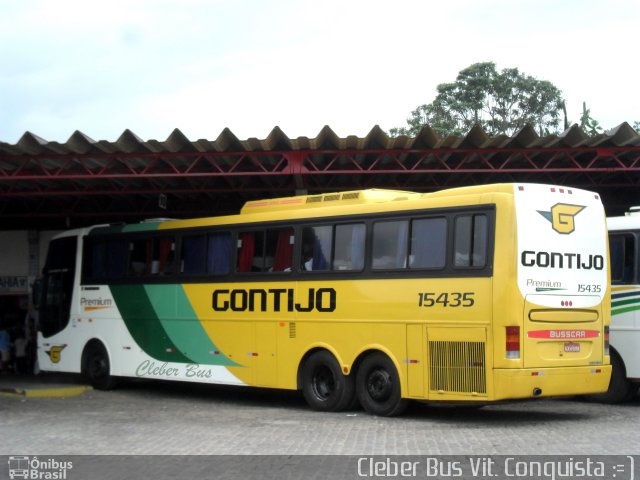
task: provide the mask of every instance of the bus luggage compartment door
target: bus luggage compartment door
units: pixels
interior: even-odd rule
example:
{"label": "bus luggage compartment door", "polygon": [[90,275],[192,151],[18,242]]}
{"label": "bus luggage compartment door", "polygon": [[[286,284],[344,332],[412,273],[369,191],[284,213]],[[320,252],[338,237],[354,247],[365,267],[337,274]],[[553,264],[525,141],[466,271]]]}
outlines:
{"label": "bus luggage compartment door", "polygon": [[[558,296],[559,309],[540,306],[540,302],[549,305],[548,301],[536,302],[538,295],[530,295],[526,298],[524,314],[523,354],[525,368],[560,367],[594,365],[600,365],[603,361],[603,334],[601,306],[594,307],[576,308],[577,306],[590,304],[584,297],[563,296],[561,301]],[[565,307],[561,308],[564,301]]]}

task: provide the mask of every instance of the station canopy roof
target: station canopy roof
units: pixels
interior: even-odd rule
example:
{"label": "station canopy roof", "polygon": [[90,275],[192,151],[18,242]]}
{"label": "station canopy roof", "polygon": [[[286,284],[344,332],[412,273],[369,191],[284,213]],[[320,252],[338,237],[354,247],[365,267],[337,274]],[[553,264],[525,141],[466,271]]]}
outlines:
{"label": "station canopy roof", "polygon": [[0,229],[61,229],[100,223],[131,222],[157,217],[184,218],[235,213],[247,200],[369,188],[389,188],[424,192],[459,186],[503,182],[549,183],[587,189],[600,193],[609,214],[621,214],[632,205],[640,205],[640,135],[626,122],[605,133],[589,136],[575,125],[559,135],[540,136],[528,125],[511,135],[490,136],[478,125],[463,136],[440,137],[427,125],[414,137],[390,137],[377,125],[364,137],[339,137],[327,125],[314,137],[290,138],[276,126],[265,139],[252,138],[240,140],[227,128],[214,140],[190,140],[177,128],[163,141],[142,139],[127,129],[116,141],[95,141],[78,130],[64,143],[47,141],[27,131],[16,144],[0,143]]}

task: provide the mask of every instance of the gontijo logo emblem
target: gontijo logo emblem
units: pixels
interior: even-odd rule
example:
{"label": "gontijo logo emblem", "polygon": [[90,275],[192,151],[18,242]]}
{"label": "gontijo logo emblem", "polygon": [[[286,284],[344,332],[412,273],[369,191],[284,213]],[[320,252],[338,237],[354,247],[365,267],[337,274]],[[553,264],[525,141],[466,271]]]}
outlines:
{"label": "gontijo logo emblem", "polygon": [[67,345],[63,344],[64,345],[56,346],[52,346],[49,350],[44,352],[50,357],[52,363],[59,363],[61,359],[61,353]]}
{"label": "gontijo logo emblem", "polygon": [[537,211],[546,219],[551,222],[553,230],[561,234],[571,234],[575,229],[575,216],[587,207],[584,206],[559,203],[552,207],[550,211]]}

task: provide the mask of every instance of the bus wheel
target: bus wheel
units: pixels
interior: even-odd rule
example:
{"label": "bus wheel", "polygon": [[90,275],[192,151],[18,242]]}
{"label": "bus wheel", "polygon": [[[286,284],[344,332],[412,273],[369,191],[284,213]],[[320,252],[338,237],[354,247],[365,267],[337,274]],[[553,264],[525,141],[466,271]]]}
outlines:
{"label": "bus wheel", "polygon": [[611,358],[612,373],[610,383],[607,391],[603,393],[590,396],[591,399],[598,402],[612,404],[619,403],[631,400],[637,392],[638,386],[629,381],[626,377],[626,371],[623,362],[616,353],[612,353]]}
{"label": "bus wheel", "polygon": [[352,376],[345,376],[342,372],[338,363],[329,351],[319,351],[312,354],[304,363],[302,370],[302,388],[305,400],[314,409],[320,411],[329,411],[333,412],[347,409],[352,405],[355,394],[354,381]]}
{"label": "bus wheel", "polygon": [[370,414],[381,416],[393,416],[401,414],[407,407],[408,401],[401,398],[401,388],[399,376],[393,362],[384,354],[377,352],[367,356],[358,367],[356,381],[356,392],[361,405]]}
{"label": "bus wheel", "polygon": [[116,387],[116,379],[110,375],[110,361],[106,350],[102,343],[96,342],[89,345],[84,355],[84,374],[86,378],[93,387],[98,390],[108,390]]}

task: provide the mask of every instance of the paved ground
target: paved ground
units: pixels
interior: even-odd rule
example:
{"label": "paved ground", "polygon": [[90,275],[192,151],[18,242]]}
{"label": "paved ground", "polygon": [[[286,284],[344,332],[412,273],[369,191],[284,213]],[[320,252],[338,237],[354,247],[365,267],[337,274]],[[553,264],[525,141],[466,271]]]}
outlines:
{"label": "paved ground", "polygon": [[[636,454],[640,453],[640,400],[617,406],[601,405],[578,400],[543,400],[489,406],[476,410],[415,404],[400,418],[377,418],[360,411],[330,414],[310,411],[299,394],[287,392],[163,382],[136,381],[111,392],[92,391],[72,396],[52,398],[35,398],[22,395],[0,395],[0,455],[32,454],[63,455],[105,454],[151,455],[186,454],[375,455],[484,455],[553,454],[557,455]],[[47,384],[64,387],[64,380],[54,379]]]}

